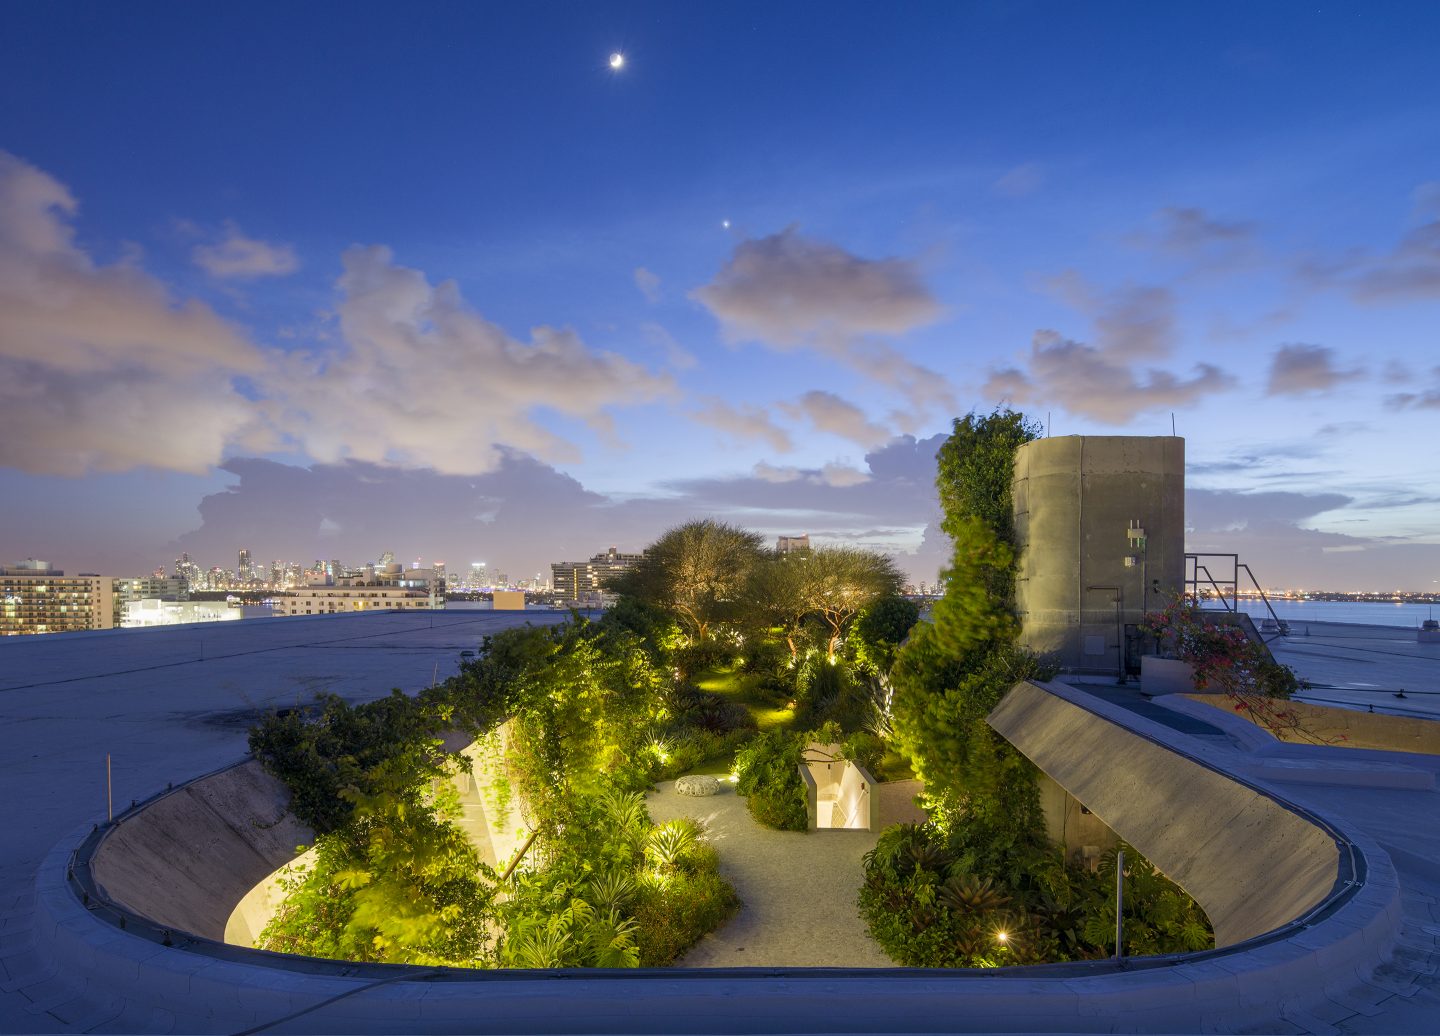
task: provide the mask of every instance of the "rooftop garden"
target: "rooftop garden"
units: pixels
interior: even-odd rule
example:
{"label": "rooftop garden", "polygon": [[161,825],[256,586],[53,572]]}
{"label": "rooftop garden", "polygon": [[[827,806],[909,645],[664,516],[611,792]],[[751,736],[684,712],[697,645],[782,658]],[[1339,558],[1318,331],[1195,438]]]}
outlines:
{"label": "rooftop garden", "polygon": [[[1046,838],[1035,767],[986,725],[985,718],[1014,683],[1051,674],[1017,645],[1009,490],[1014,451],[1038,431],[1020,415],[1004,411],[961,419],[940,453],[937,483],[955,553],[931,622],[920,623],[916,605],[898,596],[900,575],[887,557],[846,546],[787,553],[766,550],[757,534],[712,520],[693,521],[666,532],[612,587],[619,600],[600,620],[500,632],[455,677],[412,698],[401,694],[358,707],[327,697],[311,713],[270,717],[251,732],[252,751],[293,790],[293,811],[316,830],[314,861],[286,877],[286,899],[259,941],[265,948],[344,959],[471,967],[664,966],[731,917],[739,904],[699,826],[686,820],[654,825],[642,796],[659,781],[693,773],[729,775],[757,823],[798,832],[807,829],[806,787],[799,771],[808,745],[829,745],[880,779],[921,778],[926,822],[887,829],[866,859],[858,906],[875,939],[899,964],[932,966],[984,966],[1093,958],[1114,953],[1114,851],[1094,871],[1073,864]],[[1177,952],[1211,945],[1209,926],[1194,901],[1131,850],[1126,851],[1127,953]],[[444,747],[447,739],[485,744],[495,810],[515,817],[526,835],[513,858],[486,865],[459,828],[454,776],[470,763]]]}

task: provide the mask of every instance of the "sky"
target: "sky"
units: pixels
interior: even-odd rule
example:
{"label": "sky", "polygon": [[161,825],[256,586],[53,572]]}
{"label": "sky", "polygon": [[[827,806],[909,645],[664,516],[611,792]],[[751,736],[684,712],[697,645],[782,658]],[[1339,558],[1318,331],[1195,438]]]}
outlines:
{"label": "sky", "polygon": [[518,579],[614,545],[632,551],[694,516],[888,551],[915,580],[933,580],[949,549],[937,526],[933,455],[957,416],[1011,405],[1060,435],[1183,435],[1187,443],[1187,548],[1241,553],[1267,587],[1440,590],[1440,80],[1433,61],[1440,7],[1430,3],[934,3],[120,4],[47,1],[0,6],[0,563],[40,557],[66,569],[138,575],[187,551],[202,565],[233,567],[242,546],[262,559],[481,561]]}

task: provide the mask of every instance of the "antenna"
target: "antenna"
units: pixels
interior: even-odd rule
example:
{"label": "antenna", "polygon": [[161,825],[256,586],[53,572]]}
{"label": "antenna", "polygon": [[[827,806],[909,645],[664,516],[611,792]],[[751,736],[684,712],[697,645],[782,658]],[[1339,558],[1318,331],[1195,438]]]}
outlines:
{"label": "antenna", "polygon": [[1175,417],[1174,412],[1171,412],[1172,426],[1172,437],[1176,435],[1176,430]]}
{"label": "antenna", "polygon": [[1047,410],[1046,433],[1046,438],[1050,437],[1051,431],[1050,432],[1051,420],[1051,412]]}

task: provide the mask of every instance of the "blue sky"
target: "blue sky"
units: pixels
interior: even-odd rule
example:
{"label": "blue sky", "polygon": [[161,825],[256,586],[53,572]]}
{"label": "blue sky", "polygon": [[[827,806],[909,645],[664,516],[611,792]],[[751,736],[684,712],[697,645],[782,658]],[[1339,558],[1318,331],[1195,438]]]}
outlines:
{"label": "blue sky", "polygon": [[917,578],[931,578],[943,555],[929,482],[934,446],[954,415],[1012,402],[1062,434],[1163,434],[1175,425],[1188,440],[1191,548],[1244,551],[1271,585],[1432,589],[1440,574],[1440,470],[1440,81],[1432,66],[1440,12],[1433,4],[913,4],[899,14],[872,4],[143,5],[28,3],[0,11],[0,398],[0,552],[87,569],[143,571],[187,548],[204,563],[232,565],[240,545],[264,557],[482,559],[519,573],[616,544],[633,549],[696,513],[894,550]]}

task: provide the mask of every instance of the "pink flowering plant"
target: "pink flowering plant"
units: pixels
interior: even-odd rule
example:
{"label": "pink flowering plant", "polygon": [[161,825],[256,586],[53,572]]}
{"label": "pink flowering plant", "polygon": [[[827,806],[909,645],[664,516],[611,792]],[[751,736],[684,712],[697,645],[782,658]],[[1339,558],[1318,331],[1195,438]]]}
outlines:
{"label": "pink flowering plant", "polygon": [[1253,642],[1239,625],[1216,623],[1205,617],[1189,598],[1180,595],[1162,610],[1148,614],[1140,629],[1157,638],[1163,651],[1191,666],[1195,690],[1226,695],[1236,710],[1282,739],[1326,743],[1332,742],[1302,728],[1298,711],[1286,704],[1290,695],[1304,685],[1291,668],[1275,661],[1263,644]]}

